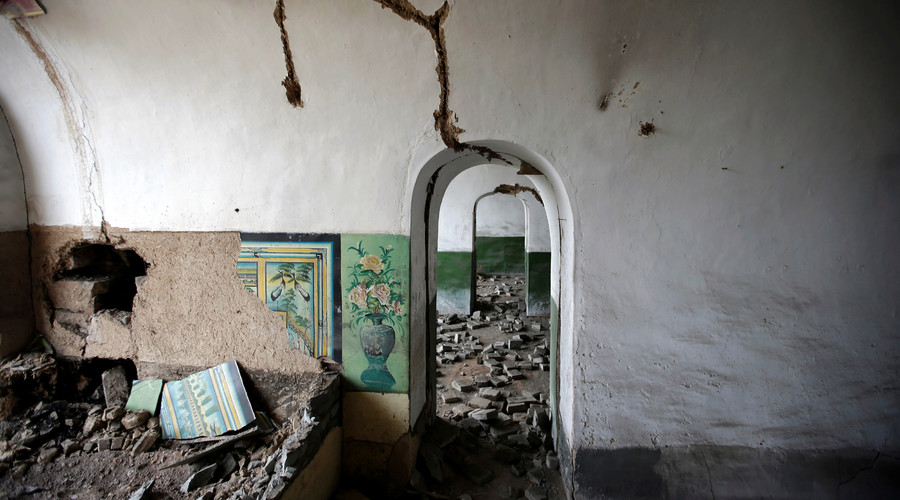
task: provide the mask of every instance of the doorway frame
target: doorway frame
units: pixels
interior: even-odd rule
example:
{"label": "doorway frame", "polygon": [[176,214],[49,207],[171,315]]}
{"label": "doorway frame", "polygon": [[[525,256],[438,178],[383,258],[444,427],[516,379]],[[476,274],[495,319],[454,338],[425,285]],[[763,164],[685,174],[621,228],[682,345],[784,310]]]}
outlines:
{"label": "doorway frame", "polygon": [[[575,288],[574,283],[574,219],[567,191],[560,175],[544,157],[520,145],[506,141],[485,140],[467,143],[479,149],[469,148],[458,151],[447,148],[431,156],[413,176],[410,203],[410,369],[409,377],[410,427],[417,432],[423,431],[436,419],[436,361],[435,357],[437,316],[436,305],[437,283],[436,277],[438,222],[441,202],[450,182],[463,171],[474,166],[490,164],[521,167],[520,172],[539,171],[542,175],[525,174],[534,185],[544,201],[551,237],[551,293],[550,362],[550,403],[552,415],[552,434],[558,450],[561,432],[567,442],[572,438],[573,379],[574,321]],[[561,415],[560,407],[571,409]]]}

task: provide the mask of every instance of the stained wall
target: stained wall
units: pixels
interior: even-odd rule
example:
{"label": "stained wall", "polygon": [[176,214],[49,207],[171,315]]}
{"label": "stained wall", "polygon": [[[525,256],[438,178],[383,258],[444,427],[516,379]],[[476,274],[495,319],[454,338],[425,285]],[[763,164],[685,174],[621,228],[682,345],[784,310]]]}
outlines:
{"label": "stained wall", "polygon": [[[450,82],[448,103],[464,140],[497,139],[529,148],[555,167],[554,181],[569,205],[571,270],[559,278],[572,300],[557,305],[560,319],[558,428],[564,469],[577,497],[625,491],[629,488],[596,471],[619,463],[651,492],[732,492],[739,476],[759,495],[779,491],[800,462],[784,457],[838,457],[805,462],[821,481],[797,484],[801,495],[863,476],[832,466],[847,449],[881,465],[898,446],[898,296],[898,138],[900,43],[896,34],[897,8],[889,2],[741,2],[670,5],[655,2],[455,2],[444,25]],[[101,238],[101,222],[143,235],[133,244],[149,246],[148,262],[231,272],[238,231],[411,235],[413,192],[419,169],[446,148],[433,122],[440,103],[433,38],[426,30],[371,1],[286,1],[287,23],[305,106],[296,109],[284,99],[284,55],[270,5],[107,2],[58,3],[47,16],[0,26],[0,98],[22,158],[31,222],[81,238]],[[260,364],[306,364],[268,351],[256,330],[279,331],[261,301],[247,294],[232,274],[221,274],[202,292],[218,329],[209,339],[227,339],[226,353],[241,348]],[[176,353],[187,330],[175,328],[138,351],[155,360]],[[154,297],[158,311],[200,326],[183,304]],[[388,457],[405,435],[397,430],[371,438]],[[194,282],[171,271],[179,293],[193,290]],[[366,402],[396,409],[406,394]],[[258,302],[260,318],[247,320],[244,297]],[[758,458],[759,467],[738,469],[748,454]],[[413,2],[431,13],[439,2]],[[153,293],[173,295],[166,282]],[[165,237],[184,232],[186,241]]]}

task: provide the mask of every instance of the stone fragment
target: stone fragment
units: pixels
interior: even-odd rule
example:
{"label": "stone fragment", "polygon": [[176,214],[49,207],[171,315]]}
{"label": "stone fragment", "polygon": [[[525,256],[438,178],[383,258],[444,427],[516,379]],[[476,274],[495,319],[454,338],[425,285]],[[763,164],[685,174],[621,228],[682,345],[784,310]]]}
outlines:
{"label": "stone fragment", "polygon": [[202,468],[192,475],[184,482],[180,488],[181,493],[187,493],[195,489],[208,485],[213,476],[217,466],[215,463]]}
{"label": "stone fragment", "polygon": [[110,450],[119,450],[123,449],[124,445],[124,437],[120,436],[115,436],[111,438],[110,445]]}
{"label": "stone fragment", "polygon": [[102,416],[102,420],[108,422],[118,420],[122,418],[125,414],[124,406],[118,405],[107,407],[103,412]]}
{"label": "stone fragment", "polygon": [[537,468],[533,468],[527,471],[527,476],[528,480],[532,483],[536,485],[540,485],[543,481],[544,477],[543,471]]}
{"label": "stone fragment", "polygon": [[108,437],[104,438],[102,438],[97,441],[98,449],[98,451],[105,451],[110,449],[111,447],[112,439]]}
{"label": "stone fragment", "polygon": [[152,486],[155,480],[151,479],[144,483],[141,487],[136,490],[129,496],[128,500],[144,500],[152,498],[151,491]]}
{"label": "stone fragment", "polygon": [[450,404],[457,403],[461,401],[461,397],[459,395],[452,393],[445,393],[441,395],[441,397],[444,404]]}
{"label": "stone fragment", "polygon": [[546,458],[546,465],[548,469],[553,470],[557,470],[559,467],[559,461],[558,457],[552,454],[548,454]]}
{"label": "stone fragment", "polygon": [[41,449],[38,458],[38,463],[46,463],[51,461],[55,459],[59,455],[60,451],[59,447],[53,446]]}
{"label": "stone fragment", "polygon": [[123,426],[126,430],[130,430],[145,424],[150,419],[150,413],[144,409],[132,412],[126,412],[121,421]]}
{"label": "stone fragment", "polygon": [[489,408],[491,405],[491,401],[485,398],[478,396],[472,398],[466,403],[470,406],[474,408],[483,409]]}
{"label": "stone fragment", "polygon": [[531,448],[531,444],[525,436],[519,433],[509,435],[506,439],[506,443],[512,446],[523,450],[527,450]]}
{"label": "stone fragment", "polygon": [[452,382],[451,385],[453,388],[461,392],[467,392],[474,391],[475,389],[474,385],[470,382],[464,379],[457,379]]}
{"label": "stone fragment", "polygon": [[150,429],[143,433],[139,439],[137,440],[132,449],[132,454],[134,455],[148,451],[154,445],[161,435],[159,428],[153,428],[155,429]]}
{"label": "stone fragment", "polygon": [[469,415],[472,409],[468,405],[464,404],[455,405],[451,410],[452,415],[457,418],[463,418]]}
{"label": "stone fragment", "polygon": [[107,407],[116,406],[120,406],[124,409],[130,392],[130,388],[124,368],[120,365],[103,372],[101,377],[105,400]]}
{"label": "stone fragment", "polygon": [[548,498],[546,489],[536,485],[527,488],[525,492],[525,497],[529,500],[547,500]]}
{"label": "stone fragment", "polygon": [[497,410],[492,408],[482,409],[475,410],[469,413],[469,416],[473,419],[477,421],[485,421],[490,420],[495,418],[497,414]]}
{"label": "stone fragment", "polygon": [[500,399],[500,392],[498,389],[486,387],[479,391],[480,396],[491,401],[496,401]]}
{"label": "stone fragment", "polygon": [[67,439],[61,442],[62,451],[67,455],[82,448],[82,444],[77,440],[71,439]]}
{"label": "stone fragment", "polygon": [[88,416],[84,421],[84,425],[81,429],[81,433],[86,437],[88,437],[95,432],[99,430],[103,427],[103,419],[101,415],[95,413]]}

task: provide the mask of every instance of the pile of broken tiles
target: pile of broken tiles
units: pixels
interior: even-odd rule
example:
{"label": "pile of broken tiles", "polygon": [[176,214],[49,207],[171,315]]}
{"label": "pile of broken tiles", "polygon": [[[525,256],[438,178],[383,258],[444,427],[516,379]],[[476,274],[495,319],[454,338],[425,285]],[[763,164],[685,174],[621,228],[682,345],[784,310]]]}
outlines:
{"label": "pile of broken tiles", "polygon": [[[439,416],[477,437],[488,440],[495,448],[495,458],[508,465],[513,475],[527,478],[532,485],[524,491],[529,499],[546,498],[545,477],[547,470],[557,470],[559,465],[550,433],[551,415],[547,399],[547,387],[532,392],[525,382],[535,371],[549,371],[549,352],[545,329],[539,319],[529,319],[523,314],[524,304],[516,299],[508,303],[491,303],[489,312],[477,311],[468,317],[456,314],[440,316],[438,321],[436,355],[438,370]],[[483,467],[463,468],[461,472],[478,486],[494,480],[491,471]],[[484,368],[461,371],[459,365],[473,359]],[[503,283],[491,295],[513,296],[514,292]],[[519,498],[521,493],[510,485],[507,498]],[[493,342],[481,342],[489,337]]]}

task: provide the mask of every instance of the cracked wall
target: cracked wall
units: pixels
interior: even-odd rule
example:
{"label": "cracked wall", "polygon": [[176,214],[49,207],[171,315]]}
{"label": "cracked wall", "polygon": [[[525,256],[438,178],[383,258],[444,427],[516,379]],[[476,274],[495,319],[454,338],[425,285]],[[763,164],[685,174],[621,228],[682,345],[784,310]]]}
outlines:
{"label": "cracked wall", "polygon": [[[854,6],[798,1],[760,9],[750,5],[640,6],[612,2],[457,2],[439,24],[448,70],[446,107],[471,141],[495,139],[522,145],[553,166],[572,207],[559,215],[572,242],[571,294],[559,305],[561,322],[572,326],[560,336],[560,431],[578,467],[622,449],[659,450],[710,444],[758,451],[898,447],[897,7],[873,1]],[[59,3],[50,14],[22,22],[58,72],[71,104],[64,103],[39,57],[12,23],[0,25],[0,100],[19,145],[32,223],[72,234],[72,240],[98,236],[102,218],[134,235],[125,239],[186,293],[195,284],[179,273],[196,264],[211,273],[227,268],[219,248],[201,257],[188,250],[229,244],[232,231],[409,234],[423,214],[410,212],[417,172],[454,148],[442,109],[433,24],[426,28],[394,13],[400,2],[285,1],[295,67],[301,69],[305,106],[302,113],[285,103],[285,53],[269,6],[235,4],[217,9],[165,0],[162,4],[115,3],[90,13],[79,3]],[[156,313],[172,313],[189,325],[195,312],[224,332],[237,332],[246,320],[235,312],[215,316],[212,305],[171,303]],[[223,337],[255,363],[266,365],[260,339]],[[159,344],[177,353],[190,332],[176,328]],[[147,326],[136,347],[155,361],[161,357],[143,337],[160,332]],[[603,95],[621,88],[629,95],[598,110]],[[230,293],[202,291],[208,299],[235,305]],[[706,467],[688,477],[709,491]],[[640,122],[654,121],[653,137],[638,137]],[[102,173],[102,192],[88,179],[96,164]],[[756,469],[757,485],[775,484],[765,469]],[[183,239],[151,243],[152,232]],[[203,342],[214,338],[197,324]],[[163,308],[162,288],[152,298]]]}

